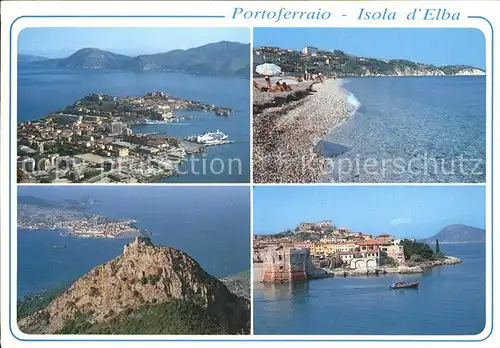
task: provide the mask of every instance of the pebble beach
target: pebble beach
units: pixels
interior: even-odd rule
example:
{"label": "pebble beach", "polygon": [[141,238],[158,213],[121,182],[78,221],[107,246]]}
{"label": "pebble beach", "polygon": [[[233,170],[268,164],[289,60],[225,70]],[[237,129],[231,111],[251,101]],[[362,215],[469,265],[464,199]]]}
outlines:
{"label": "pebble beach", "polygon": [[255,183],[306,183],[317,182],[329,168],[329,162],[328,158],[318,156],[313,149],[317,143],[333,128],[346,121],[354,108],[347,101],[347,93],[341,87],[341,79],[331,79],[321,83],[304,82],[291,85],[293,91],[276,93],[262,92],[254,88],[253,153],[253,175]]}

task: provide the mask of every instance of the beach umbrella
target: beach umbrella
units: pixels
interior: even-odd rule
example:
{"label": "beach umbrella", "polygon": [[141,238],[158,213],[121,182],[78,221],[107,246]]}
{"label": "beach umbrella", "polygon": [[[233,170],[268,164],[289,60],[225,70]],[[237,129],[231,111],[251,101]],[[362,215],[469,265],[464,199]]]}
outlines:
{"label": "beach umbrella", "polygon": [[266,63],[264,64],[258,65],[255,70],[258,73],[262,75],[267,75],[271,76],[280,74],[281,72],[281,68],[278,66],[274,64],[270,63]]}

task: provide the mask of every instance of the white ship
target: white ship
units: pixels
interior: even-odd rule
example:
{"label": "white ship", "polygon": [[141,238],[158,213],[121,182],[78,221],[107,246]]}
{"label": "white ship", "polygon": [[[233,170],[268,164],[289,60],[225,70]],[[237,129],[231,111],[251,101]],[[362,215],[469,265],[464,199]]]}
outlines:
{"label": "white ship", "polygon": [[141,125],[150,125],[167,124],[171,122],[171,121],[152,120],[150,120],[152,119],[143,119],[136,124]]}
{"label": "white ship", "polygon": [[224,134],[224,133],[217,130],[217,132],[208,132],[195,136],[187,137],[186,140],[205,145],[215,145],[228,143],[228,135]]}

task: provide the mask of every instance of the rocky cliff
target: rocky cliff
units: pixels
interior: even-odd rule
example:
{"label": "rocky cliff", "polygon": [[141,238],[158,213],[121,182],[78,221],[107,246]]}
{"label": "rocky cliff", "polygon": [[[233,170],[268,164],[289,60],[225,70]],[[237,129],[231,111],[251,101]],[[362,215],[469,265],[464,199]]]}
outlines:
{"label": "rocky cliff", "polygon": [[[79,333],[93,332],[92,327],[106,325],[108,333],[120,333],[122,329],[106,323],[114,323],[118,326],[119,320],[132,316],[139,310],[146,314],[150,309],[144,311],[144,307],[173,302],[197,307],[199,316],[214,318],[224,329],[224,333],[248,333],[249,329],[250,312],[249,301],[230,292],[222,282],[205,272],[197,262],[187,254],[179,250],[153,245],[148,238],[137,237],[135,241],[125,246],[122,255],[104,264],[93,269],[75,282],[61,295],[56,298],[45,308],[18,321],[19,329],[26,333],[51,334],[67,332],[68,323],[79,322]],[[175,334],[179,332],[162,332],[164,334]],[[124,333],[142,333],[128,331]]]}

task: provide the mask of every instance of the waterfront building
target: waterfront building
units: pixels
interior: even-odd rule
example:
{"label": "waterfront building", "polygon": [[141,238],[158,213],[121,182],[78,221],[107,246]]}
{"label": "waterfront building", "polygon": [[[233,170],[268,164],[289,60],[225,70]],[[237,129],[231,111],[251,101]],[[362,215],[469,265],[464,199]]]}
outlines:
{"label": "waterfront building", "polygon": [[269,248],[262,254],[263,262],[263,282],[289,282],[307,279],[307,264],[310,260],[309,250],[304,248],[286,247],[281,246],[277,248]]}
{"label": "waterfront building", "polygon": [[398,265],[402,265],[405,261],[404,250],[403,246],[399,245],[388,245],[390,246],[385,246],[381,247],[381,250],[386,252],[388,257],[392,258],[396,263]]}

